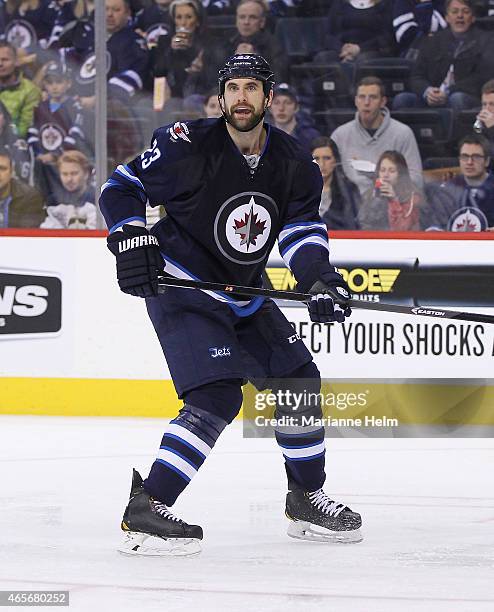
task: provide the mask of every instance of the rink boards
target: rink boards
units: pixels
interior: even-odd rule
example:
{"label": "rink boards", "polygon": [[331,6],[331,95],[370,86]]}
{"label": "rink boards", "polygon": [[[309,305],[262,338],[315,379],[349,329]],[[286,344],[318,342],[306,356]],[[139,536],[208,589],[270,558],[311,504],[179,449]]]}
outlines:
{"label": "rink boards", "polygon": [[[179,404],[143,301],[120,293],[115,281],[114,262],[101,235],[93,234],[79,237],[47,236],[0,235],[0,413],[29,414],[136,416],[173,416]],[[465,410],[472,424],[494,424],[494,386],[491,369],[494,362],[494,326],[474,323],[456,323],[380,312],[356,311],[344,326],[310,324],[305,307],[281,307],[311,351],[324,379],[329,379],[341,393],[365,393],[384,408],[403,405],[409,422],[423,421],[428,416],[417,407],[438,404],[438,398]],[[494,241],[483,239],[449,240],[444,237],[423,235],[412,239],[344,238],[331,240],[332,260],[343,265],[358,298],[385,301],[419,259],[422,266],[454,266],[451,283],[458,284],[458,268],[494,261]],[[290,289],[290,282],[277,254],[273,254],[268,271],[273,286]],[[475,310],[492,314],[493,309],[481,304]]]}

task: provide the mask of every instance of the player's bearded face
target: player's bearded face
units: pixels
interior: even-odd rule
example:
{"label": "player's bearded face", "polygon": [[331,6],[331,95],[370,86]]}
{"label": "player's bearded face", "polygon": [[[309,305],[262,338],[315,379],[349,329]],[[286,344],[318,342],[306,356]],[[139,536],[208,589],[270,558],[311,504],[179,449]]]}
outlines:
{"label": "player's bearded face", "polygon": [[227,82],[223,101],[226,118],[229,123],[237,130],[243,132],[251,131],[262,119],[265,111],[266,101],[262,85],[259,81],[252,81],[246,83],[244,79],[240,79],[234,82]]}
{"label": "player's bearded face", "polygon": [[230,108],[226,108],[225,113],[230,124],[239,131],[244,132],[250,131],[252,129],[261,121],[264,113],[264,106],[257,110],[254,106],[243,104],[233,104]]}

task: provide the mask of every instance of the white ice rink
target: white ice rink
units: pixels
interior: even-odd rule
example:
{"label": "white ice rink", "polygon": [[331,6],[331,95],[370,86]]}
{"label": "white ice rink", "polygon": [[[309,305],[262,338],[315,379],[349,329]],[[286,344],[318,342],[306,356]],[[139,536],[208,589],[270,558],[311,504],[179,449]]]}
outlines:
{"label": "white ice rink", "polygon": [[2,416],[0,420],[0,537],[0,590],[69,589],[71,607],[63,609],[97,612],[121,611],[200,612],[207,610],[308,612],[315,611],[401,612],[416,611],[473,612],[494,611],[494,439],[328,439],[326,491],[363,514],[363,543],[346,545],[299,542],[286,537],[284,511],[285,479],[281,456],[273,440],[243,440],[240,422],[226,431],[200,472],[173,509],[180,517],[204,526],[203,554],[194,558],[128,558],[115,552],[121,538],[119,523],[128,498],[132,465],[147,474],[166,421],[150,420]]}

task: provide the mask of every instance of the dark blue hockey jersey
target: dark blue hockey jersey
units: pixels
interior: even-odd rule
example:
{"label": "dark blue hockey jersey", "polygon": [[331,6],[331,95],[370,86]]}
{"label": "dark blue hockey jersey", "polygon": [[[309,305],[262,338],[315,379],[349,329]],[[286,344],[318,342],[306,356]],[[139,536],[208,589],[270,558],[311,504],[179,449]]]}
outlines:
{"label": "dark blue hockey jersey", "polygon": [[29,53],[37,52],[39,48],[43,49],[47,48],[51,33],[58,13],[60,9],[57,3],[53,0],[42,0],[37,8],[28,8],[21,11],[19,7],[15,9],[10,16],[5,11],[5,31],[0,32],[6,40],[11,43],[17,48],[21,48],[25,50]]}
{"label": "dark blue hockey jersey", "polygon": [[73,97],[67,97],[61,104],[54,104],[47,100],[40,103],[34,110],[33,123],[28,131],[28,143],[36,156],[42,153],[53,153],[60,155],[64,150],[73,149],[86,150],[82,110],[78,101]]}
{"label": "dark blue hockey jersey", "polygon": [[[112,34],[107,41],[107,61],[108,95],[126,100],[143,88],[143,81],[147,73],[149,58],[145,40],[128,26]],[[78,94],[82,96],[89,96],[94,95],[94,82],[96,74],[96,55],[94,49],[94,30],[91,24],[85,22],[82,30],[78,35],[78,47],[62,49],[61,57],[71,68],[75,76],[74,86]]]}
{"label": "dark blue hockey jersey", "polygon": [[170,15],[168,8],[162,9],[159,5],[154,4],[146,8],[140,10],[137,14],[134,21],[133,27],[143,33],[149,49],[156,46],[158,38],[168,34],[174,30],[173,20]]}
{"label": "dark blue hockey jersey", "polygon": [[[110,231],[114,231],[129,221],[145,221],[145,205],[165,206],[166,216],[150,230],[158,239],[166,265],[165,272],[175,277],[244,285],[261,286],[261,275],[276,239],[285,263],[293,272],[302,290],[308,290],[318,278],[334,278],[335,272],[330,264],[327,231],[318,214],[322,185],[322,178],[318,167],[294,138],[266,124],[267,138],[257,168],[251,168],[228,134],[224,118],[199,120],[160,128],[154,133],[151,148],[128,164],[119,166],[102,188],[100,206]],[[223,294],[207,292],[217,299],[229,303],[240,316],[251,314],[261,305],[262,298],[243,302]]]}

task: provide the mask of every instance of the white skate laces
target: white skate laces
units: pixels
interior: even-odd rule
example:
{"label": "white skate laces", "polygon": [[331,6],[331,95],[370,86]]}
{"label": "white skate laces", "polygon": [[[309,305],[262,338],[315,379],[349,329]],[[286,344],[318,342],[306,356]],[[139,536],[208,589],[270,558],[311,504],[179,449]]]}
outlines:
{"label": "white skate laces", "polygon": [[322,489],[320,489],[315,491],[307,493],[308,498],[312,504],[319,510],[327,515],[336,517],[346,508],[345,504],[331,500],[324,492]]}
{"label": "white skate laces", "polygon": [[163,518],[177,522],[181,522],[181,520],[172,513],[165,504],[153,498],[150,498],[150,502],[152,510]]}

